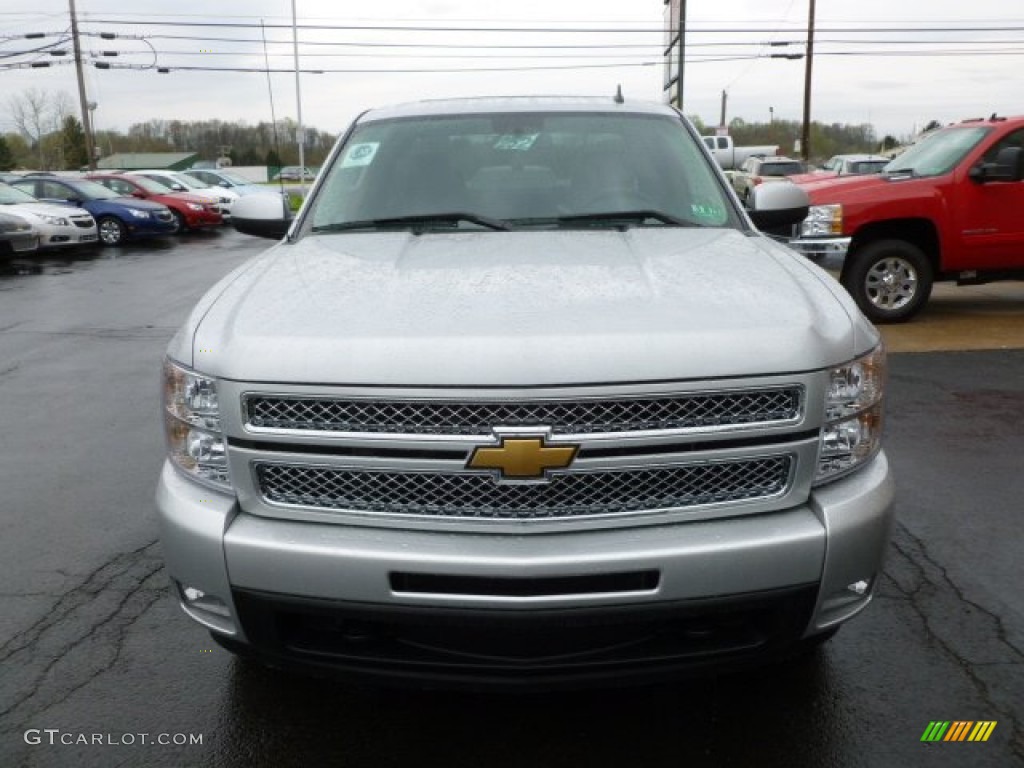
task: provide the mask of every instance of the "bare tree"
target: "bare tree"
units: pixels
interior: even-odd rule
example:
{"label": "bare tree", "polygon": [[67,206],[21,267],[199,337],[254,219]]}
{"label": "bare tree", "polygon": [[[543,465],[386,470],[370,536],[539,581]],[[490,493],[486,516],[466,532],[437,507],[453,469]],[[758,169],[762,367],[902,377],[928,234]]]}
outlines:
{"label": "bare tree", "polygon": [[71,113],[71,99],[64,91],[53,93],[41,89],[29,88],[7,99],[9,118],[21,135],[35,146],[40,171],[46,169],[49,164],[46,153],[46,135],[60,130],[64,118]]}

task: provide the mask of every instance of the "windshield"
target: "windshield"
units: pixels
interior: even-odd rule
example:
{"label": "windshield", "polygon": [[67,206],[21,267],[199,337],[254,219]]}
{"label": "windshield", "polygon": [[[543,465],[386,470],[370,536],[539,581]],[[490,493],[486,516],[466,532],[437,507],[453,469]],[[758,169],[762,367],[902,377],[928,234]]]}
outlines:
{"label": "windshield", "polygon": [[151,194],[167,194],[173,191],[169,187],[163,184],[144,176],[133,176],[131,181]]}
{"label": "windshield", "polygon": [[759,175],[764,176],[786,176],[804,173],[804,168],[802,164],[798,162],[793,161],[791,162],[768,162],[762,163],[759,171]]}
{"label": "windshield", "polygon": [[24,191],[0,182],[0,204],[7,205],[11,204],[34,203],[39,202],[36,198]]}
{"label": "windshield", "polygon": [[436,215],[439,228],[594,227],[617,217],[599,215],[620,213],[630,226],[736,226],[740,225],[701,149],[677,119],[661,115],[585,113],[516,113],[407,118],[372,122],[357,126],[331,166],[309,213],[313,231],[356,229],[357,225],[398,226],[415,216],[419,223]]}
{"label": "windshield", "polygon": [[248,180],[238,175],[221,171],[219,177],[233,185],[248,185],[252,183]]}
{"label": "windshield", "polygon": [[178,182],[187,188],[197,190],[206,189],[210,186],[188,175],[175,173],[169,175],[174,181]]}
{"label": "windshield", "polygon": [[851,161],[848,165],[848,173],[854,175],[867,175],[881,172],[890,161],[886,158],[881,160]]}
{"label": "windshield", "polygon": [[67,182],[69,187],[74,191],[75,195],[83,200],[94,200],[111,199],[123,196],[94,181],[84,180],[76,180],[73,182]]}
{"label": "windshield", "polygon": [[892,161],[885,168],[886,174],[911,173],[918,176],[928,176],[941,175],[949,172],[992,130],[988,127],[974,126],[950,128],[938,131],[922,139]]}

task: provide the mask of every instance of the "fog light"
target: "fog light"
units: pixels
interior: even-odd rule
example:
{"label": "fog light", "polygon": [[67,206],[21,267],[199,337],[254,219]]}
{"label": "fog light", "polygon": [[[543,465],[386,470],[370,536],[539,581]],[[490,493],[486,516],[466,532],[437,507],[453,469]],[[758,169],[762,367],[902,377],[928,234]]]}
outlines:
{"label": "fog light", "polygon": [[225,618],[231,618],[230,610],[224,602],[215,596],[208,595],[201,590],[196,588],[179,584],[179,591],[186,606],[191,609],[208,613]]}
{"label": "fog light", "polygon": [[860,580],[847,586],[847,590],[858,596],[861,596],[867,593],[870,587],[870,583],[864,580]]}

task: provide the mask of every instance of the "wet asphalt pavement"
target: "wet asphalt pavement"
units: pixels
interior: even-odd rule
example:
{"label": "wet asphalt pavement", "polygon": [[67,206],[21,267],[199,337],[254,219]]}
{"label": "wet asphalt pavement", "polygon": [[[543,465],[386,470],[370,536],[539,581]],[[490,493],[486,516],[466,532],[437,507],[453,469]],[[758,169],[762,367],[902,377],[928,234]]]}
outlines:
{"label": "wet asphalt pavement", "polygon": [[[805,767],[1024,766],[1024,548],[1021,535],[1024,492],[1024,349],[894,355],[891,360],[887,450],[897,478],[898,522],[876,603],[812,657],[747,672],[648,688],[523,696],[370,690],[253,667],[234,660],[180,613],[170,595],[157,541],[153,493],[164,450],[159,415],[159,370],[165,344],[206,287],[265,244],[229,231],[100,251],[78,260],[37,257],[0,268],[0,766],[533,766],[753,766]],[[923,743],[921,735],[931,720],[997,721],[988,743]]]}

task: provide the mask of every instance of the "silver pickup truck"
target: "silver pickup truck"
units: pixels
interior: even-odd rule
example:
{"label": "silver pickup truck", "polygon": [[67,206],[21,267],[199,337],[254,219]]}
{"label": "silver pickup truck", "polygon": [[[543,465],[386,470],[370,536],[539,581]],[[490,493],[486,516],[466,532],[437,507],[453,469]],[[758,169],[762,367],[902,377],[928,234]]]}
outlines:
{"label": "silver pickup truck", "polygon": [[209,290],[169,345],[164,371],[168,457],[156,491],[163,548],[180,606],[230,651],[314,671],[402,677],[435,684],[538,685],[653,678],[672,672],[772,658],[821,641],[871,601],[892,522],[893,483],[880,442],[886,362],[878,334],[832,277],[754,228],[788,227],[806,215],[807,196],[794,185],[764,185],[744,212],[692,126],[671,107],[609,99],[521,98],[424,102],[365,112],[341,137],[294,220],[274,196],[248,196],[235,204],[235,227],[280,241]]}

